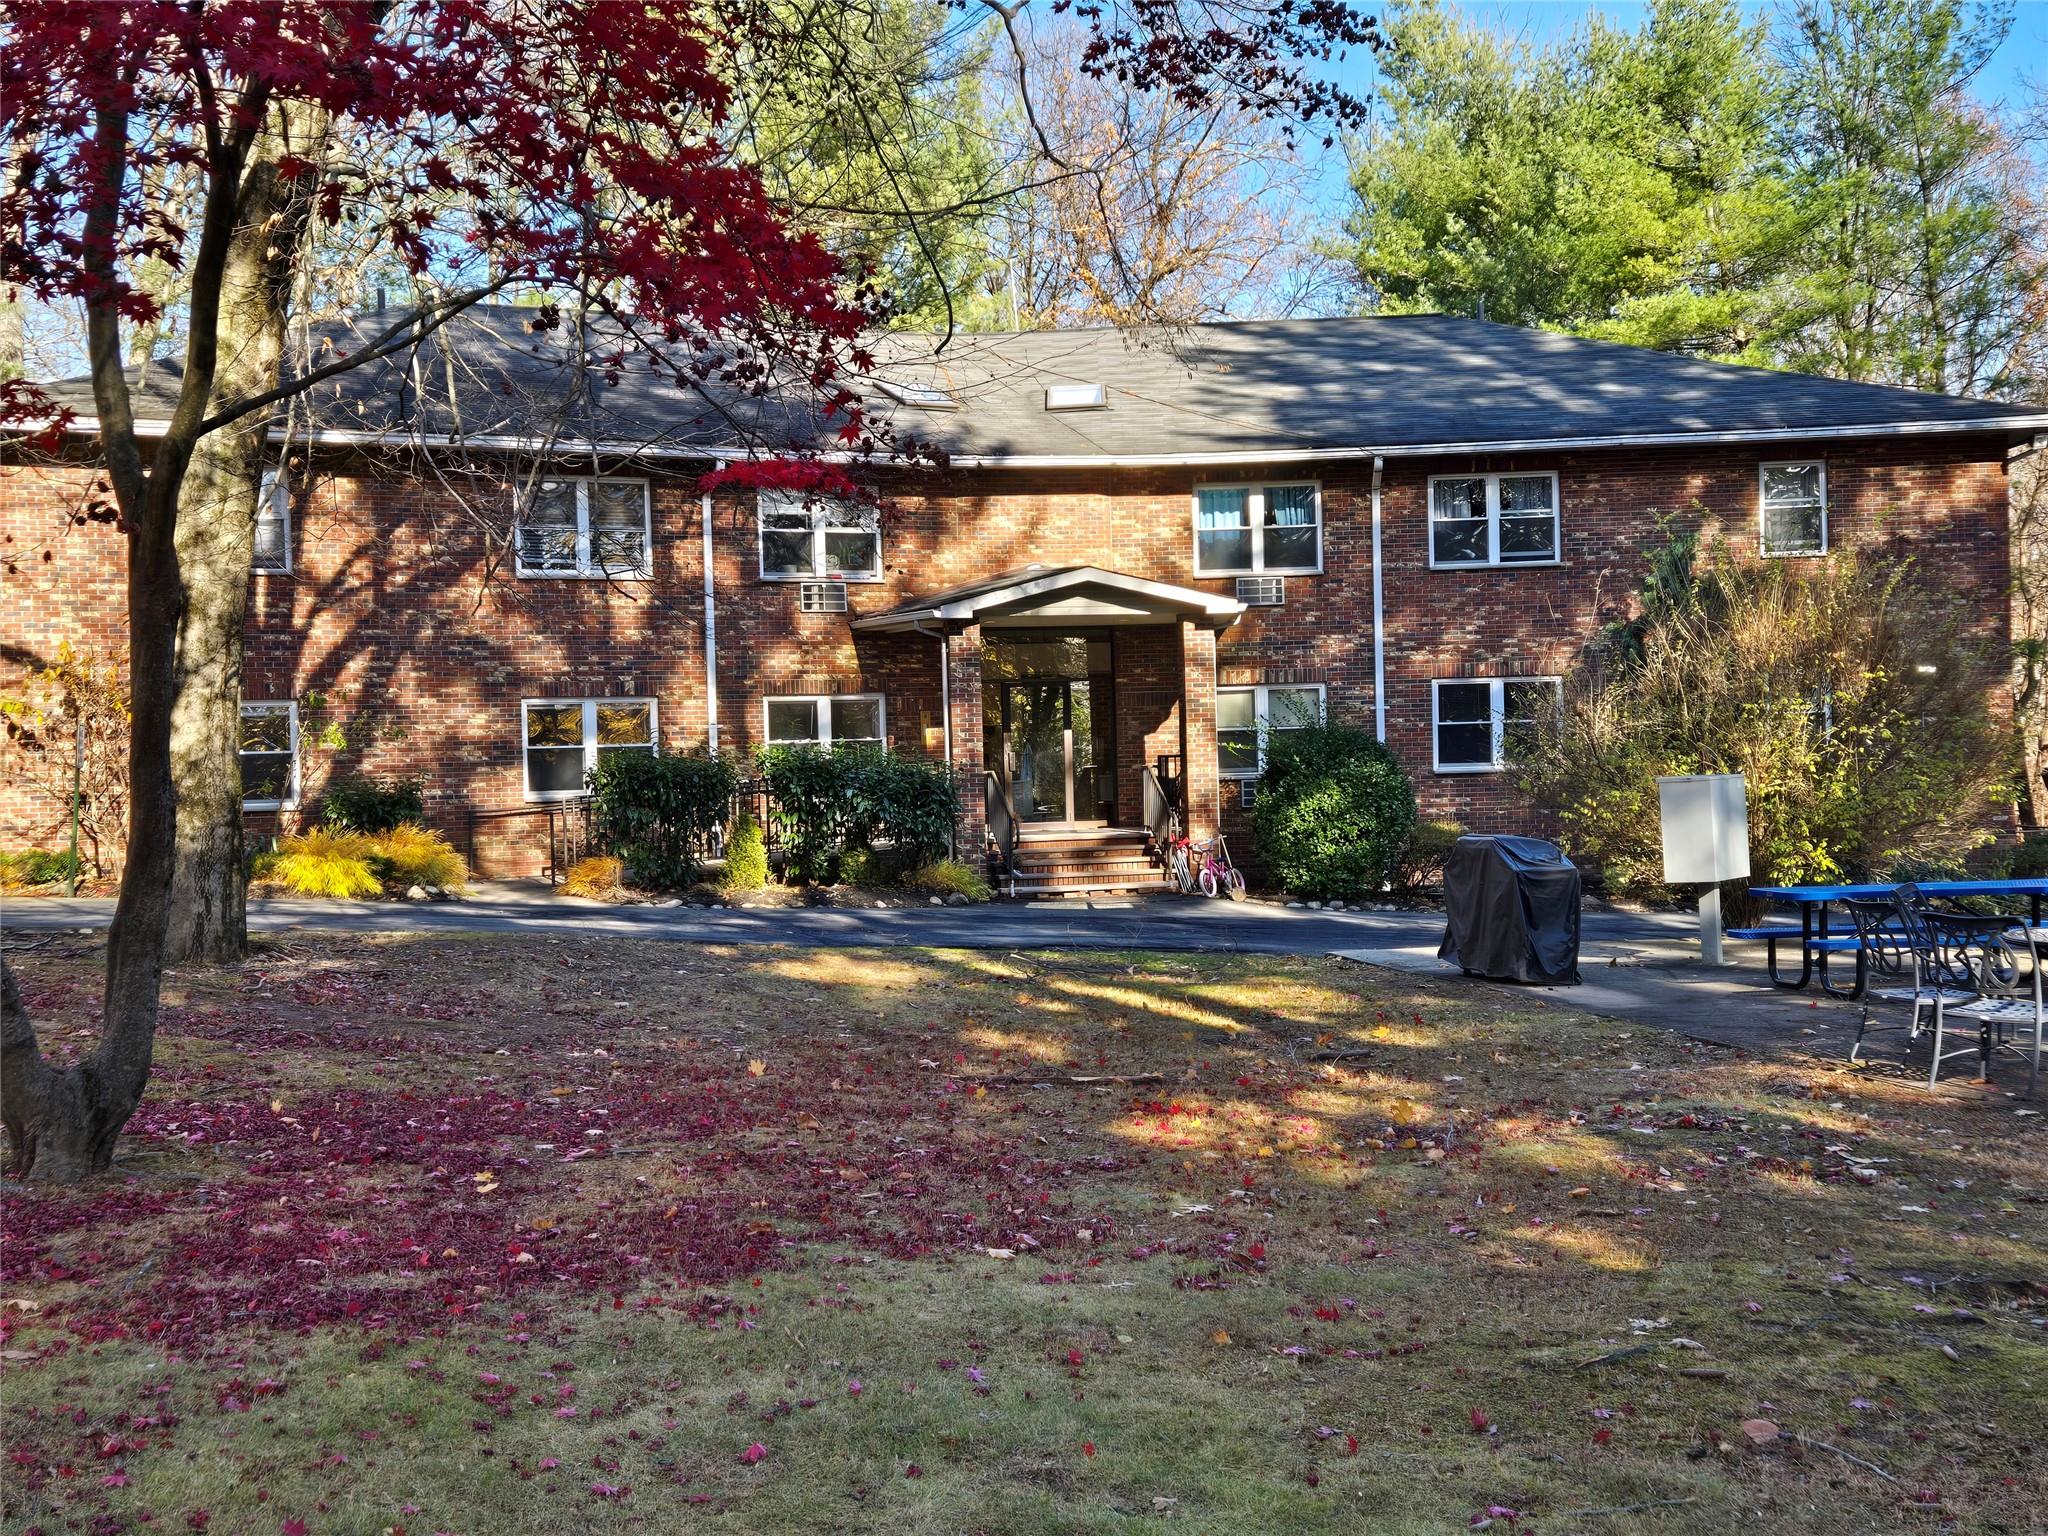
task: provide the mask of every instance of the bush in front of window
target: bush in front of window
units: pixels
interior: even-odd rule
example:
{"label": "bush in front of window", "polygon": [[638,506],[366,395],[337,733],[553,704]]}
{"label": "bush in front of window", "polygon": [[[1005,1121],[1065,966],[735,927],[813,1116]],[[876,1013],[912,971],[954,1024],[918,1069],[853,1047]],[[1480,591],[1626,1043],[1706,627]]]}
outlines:
{"label": "bush in front of window", "polygon": [[664,755],[648,752],[602,751],[589,776],[592,845],[623,859],[630,883],[647,888],[674,888],[690,885],[711,853],[728,820],[739,779],[737,765],[729,755],[704,752]]}
{"label": "bush in front of window", "polygon": [[338,831],[372,834],[388,833],[404,825],[424,822],[423,782],[417,777],[397,777],[382,779],[359,774],[330,785],[322,799],[321,820],[325,826]]}
{"label": "bush in front of window", "polygon": [[887,753],[870,746],[829,749],[805,744],[764,747],[758,760],[768,788],[779,846],[786,852],[790,877],[808,883],[828,879],[837,856],[848,849],[870,851],[869,872],[895,878],[944,854],[958,814],[957,790],[943,765]]}
{"label": "bush in front of window", "polygon": [[1330,722],[1270,734],[1266,747],[1267,761],[1252,814],[1259,860],[1267,875],[1289,891],[1310,900],[1358,900],[1380,892],[1415,826],[1417,811],[1412,785],[1392,755],[1367,729]]}
{"label": "bush in front of window", "polygon": [[274,857],[263,862],[261,877],[302,896],[349,899],[381,895],[383,886],[372,866],[374,846],[370,838],[357,833],[318,828],[309,832],[280,838]]}
{"label": "bush in front of window", "polygon": [[431,831],[416,822],[407,822],[370,838],[370,867],[385,882],[402,890],[415,886],[457,890],[466,885],[469,872],[465,861],[440,833]]}
{"label": "bush in front of window", "polygon": [[1655,896],[1663,891],[1658,776],[1741,772],[1747,780],[1752,885],[1888,879],[1898,868],[1953,868],[1964,853],[1987,842],[1996,808],[2009,800],[2010,735],[1992,713],[1995,691],[2006,686],[1998,648],[1981,624],[1983,613],[1891,551],[1869,559],[1847,550],[1796,562],[1755,560],[1722,544],[1682,538],[1653,553],[1638,616],[1607,631],[1567,679],[1556,728],[1531,732],[1514,754],[1521,783],[1558,816],[1569,851],[1611,888]]}

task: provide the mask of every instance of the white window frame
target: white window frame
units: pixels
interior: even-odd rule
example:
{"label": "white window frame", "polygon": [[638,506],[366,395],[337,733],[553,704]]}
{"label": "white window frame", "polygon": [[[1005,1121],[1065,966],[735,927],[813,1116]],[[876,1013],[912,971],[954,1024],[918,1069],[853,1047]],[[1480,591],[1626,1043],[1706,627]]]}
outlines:
{"label": "white window frame", "polygon": [[[1192,569],[1197,577],[1225,577],[1251,574],[1314,575],[1323,573],[1325,516],[1323,486],[1319,479],[1277,478],[1272,480],[1233,482],[1206,482],[1196,486],[1190,496]],[[1266,491],[1307,485],[1312,491],[1315,511],[1315,561],[1309,565],[1270,565],[1265,562],[1264,547]],[[1251,565],[1207,568],[1202,564],[1201,541],[1201,493],[1217,491],[1245,491],[1251,546]]]}
{"label": "white window frame", "polygon": [[1293,683],[1219,687],[1216,691],[1219,698],[1226,694],[1250,694],[1254,696],[1254,726],[1257,736],[1256,765],[1250,769],[1225,769],[1222,765],[1220,736],[1223,727],[1216,726],[1219,778],[1240,782],[1258,779],[1265,771],[1270,729],[1270,695],[1274,692],[1287,693],[1314,692],[1317,701],[1316,722],[1327,721],[1327,685],[1319,683]]}
{"label": "white window frame", "polygon": [[552,802],[586,798],[589,789],[538,791],[532,789],[528,761],[529,751],[528,713],[532,707],[551,707],[580,706],[582,710],[582,744],[585,780],[598,761],[597,714],[598,706],[645,705],[649,712],[649,745],[654,754],[660,755],[659,703],[654,697],[630,696],[595,698],[527,698],[521,700],[519,729],[523,799],[528,802]]}
{"label": "white window frame", "polygon": [[[844,504],[829,498],[806,503],[800,494],[765,490],[756,493],[757,569],[760,580],[768,582],[799,582],[842,581],[850,583],[876,583],[883,580],[883,540],[878,512],[872,525],[866,522],[832,522],[833,509]],[[767,568],[765,554],[765,514],[770,511],[804,514],[811,518],[811,562],[809,572],[773,572]],[[861,533],[873,538],[874,566],[872,574],[829,573],[826,558],[827,536],[834,533]]]}
{"label": "white window frame", "polygon": [[[1562,564],[1562,504],[1560,475],[1555,471],[1529,470],[1506,470],[1429,476],[1425,491],[1426,534],[1429,569],[1440,570],[1516,569],[1556,567]],[[1551,487],[1552,555],[1545,559],[1502,559],[1500,552],[1501,496],[1500,483],[1503,478],[1525,479],[1548,478]],[[1487,538],[1487,557],[1479,561],[1438,561],[1433,530],[1437,524],[1435,486],[1441,481],[1476,480],[1485,482]]]}
{"label": "white window frame", "polygon": [[[1768,461],[1759,464],[1757,486],[1757,508],[1760,556],[1764,558],[1814,558],[1826,555],[1830,547],[1828,464],[1824,458],[1803,458],[1790,460]],[[1798,469],[1814,466],[1819,472],[1820,537],[1818,547],[1810,549],[1773,549],[1769,547],[1768,510],[1765,499],[1765,479],[1768,471],[1775,469]]]}
{"label": "white window frame", "polygon": [[[1433,772],[1445,775],[1497,773],[1509,766],[1505,757],[1505,689],[1510,684],[1548,684],[1556,690],[1560,712],[1562,708],[1562,677],[1557,675],[1518,675],[1506,677],[1451,677],[1431,680],[1431,750]],[[1474,686],[1487,684],[1490,688],[1489,702],[1492,760],[1487,764],[1444,763],[1440,755],[1441,704],[1439,691],[1446,686]],[[1468,725],[1481,723],[1476,721],[1457,721],[1451,723]]]}
{"label": "white window frame", "polygon": [[[240,804],[243,811],[282,811],[295,809],[299,803],[301,783],[300,770],[300,739],[296,700],[272,701],[256,700],[241,702],[238,717],[257,711],[285,710],[289,724],[290,756],[289,788],[286,795],[279,799],[243,799]],[[238,728],[238,774],[240,757],[244,754],[241,748]]]}
{"label": "white window frame", "polygon": [[[769,708],[776,703],[809,703],[817,706],[818,734],[807,743],[829,749],[839,744],[833,723],[833,705],[842,700],[869,701],[875,703],[879,735],[877,743],[885,752],[889,747],[886,698],[880,692],[830,695],[773,695],[764,697],[762,703],[762,742],[769,746],[795,746],[807,744],[800,741],[778,741],[772,737],[769,725]],[[864,743],[870,738],[854,738]]]}
{"label": "white window frame", "polygon": [[[653,547],[651,523],[651,482],[630,475],[574,475],[540,474],[521,484],[521,507],[513,539],[516,573],[521,579],[608,580],[646,581],[653,577]],[[521,533],[524,527],[528,492],[548,483],[567,483],[576,487],[576,566],[574,570],[528,567],[520,554]],[[608,569],[594,563],[590,499],[592,486],[598,482],[639,485],[642,501],[643,561],[632,569]]]}
{"label": "white window frame", "polygon": [[256,511],[256,529],[261,530],[266,503],[282,531],[282,563],[272,564],[261,563],[257,545],[252,541],[250,570],[254,573],[290,575],[293,570],[293,543],[289,485],[281,467],[269,467],[262,471]]}

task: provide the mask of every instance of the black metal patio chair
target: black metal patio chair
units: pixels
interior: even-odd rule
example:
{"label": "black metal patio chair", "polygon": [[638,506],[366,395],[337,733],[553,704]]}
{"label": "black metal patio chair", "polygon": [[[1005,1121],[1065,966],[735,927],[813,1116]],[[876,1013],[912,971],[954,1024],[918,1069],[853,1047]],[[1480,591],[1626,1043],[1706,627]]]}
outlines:
{"label": "black metal patio chair", "polygon": [[[1930,907],[1912,885],[1901,885],[1887,902],[1856,902],[1859,938],[1868,930],[1877,957],[1894,955],[1902,975],[1905,956],[1911,960],[1911,986],[1879,989],[1873,997],[1910,1004],[1909,1045],[1927,1027],[1933,1033],[1928,1083],[1935,1086],[1944,1061],[1975,1055],[1985,1076],[1993,1049],[2017,1050],[2021,1035],[2031,1034],[2033,1064],[2028,1093],[2033,1091],[2040,1053],[2042,980],[2034,943],[2025,925],[2010,918],[1966,915]],[[1949,1048],[1946,1043],[1951,1013],[1976,1025],[1971,1045]],[[1868,1002],[1852,1060],[1871,1027]]]}

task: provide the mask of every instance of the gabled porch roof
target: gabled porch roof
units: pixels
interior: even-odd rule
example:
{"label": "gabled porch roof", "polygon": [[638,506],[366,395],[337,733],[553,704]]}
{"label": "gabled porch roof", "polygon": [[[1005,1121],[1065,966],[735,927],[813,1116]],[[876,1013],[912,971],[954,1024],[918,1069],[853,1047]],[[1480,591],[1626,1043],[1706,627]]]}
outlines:
{"label": "gabled porch roof", "polygon": [[889,610],[853,619],[852,629],[869,632],[902,633],[926,628],[955,629],[971,624],[1002,628],[1151,624],[1189,620],[1219,631],[1233,623],[1244,611],[1244,604],[1232,598],[1085,565],[1018,569],[917,598]]}

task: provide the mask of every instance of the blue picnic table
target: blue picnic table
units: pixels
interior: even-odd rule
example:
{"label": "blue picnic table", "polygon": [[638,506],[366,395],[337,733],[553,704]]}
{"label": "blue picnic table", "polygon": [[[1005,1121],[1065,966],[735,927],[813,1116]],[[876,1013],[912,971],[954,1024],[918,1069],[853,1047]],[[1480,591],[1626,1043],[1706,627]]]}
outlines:
{"label": "blue picnic table", "polygon": [[[1765,940],[1767,947],[1767,968],[1772,983],[1789,990],[1800,990],[1815,978],[1829,995],[1849,999],[1861,998],[1867,982],[1867,958],[1852,928],[1837,931],[1830,927],[1830,906],[1846,899],[1873,899],[1888,896],[1897,886],[1880,883],[1751,887],[1752,896],[1798,907],[1801,921],[1798,933],[1800,960],[1798,975],[1790,979],[1780,973],[1777,943],[1794,937],[1792,929],[1769,927],[1733,930],[1729,937]],[[2024,896],[2030,901],[2030,927],[2040,929],[2044,897],[2048,899],[2048,878],[1937,880],[1914,882],[1922,895],[1955,898],[1986,896]],[[1852,985],[1846,989],[1833,986],[1827,970],[1830,954],[1854,952],[1856,968]]]}

